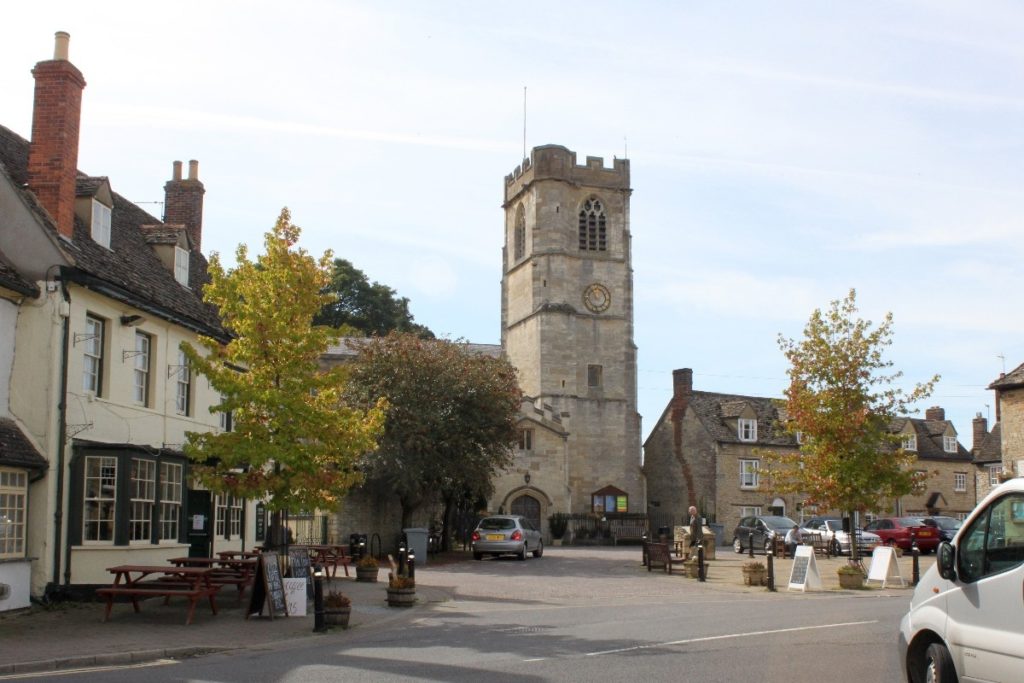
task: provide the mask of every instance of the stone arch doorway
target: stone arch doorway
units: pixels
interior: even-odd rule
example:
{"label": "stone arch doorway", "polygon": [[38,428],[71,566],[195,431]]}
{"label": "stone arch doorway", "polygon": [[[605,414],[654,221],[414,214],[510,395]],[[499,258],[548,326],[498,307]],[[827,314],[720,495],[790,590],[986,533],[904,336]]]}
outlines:
{"label": "stone arch doorway", "polygon": [[514,515],[520,515],[530,520],[537,529],[541,529],[541,504],[538,499],[530,495],[522,494],[512,500],[510,507],[510,513]]}

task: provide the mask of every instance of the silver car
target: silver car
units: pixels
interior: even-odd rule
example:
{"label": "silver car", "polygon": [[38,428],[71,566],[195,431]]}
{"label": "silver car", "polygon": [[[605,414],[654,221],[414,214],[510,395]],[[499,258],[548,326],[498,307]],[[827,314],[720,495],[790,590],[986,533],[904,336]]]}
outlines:
{"label": "silver car", "polygon": [[478,524],[471,537],[471,546],[475,560],[482,560],[485,553],[497,556],[504,554],[515,554],[519,560],[525,560],[530,552],[536,559],[543,555],[543,544],[540,531],[529,519],[518,515],[498,515],[484,518]]}
{"label": "silver car", "polygon": [[[820,535],[828,545],[830,554],[837,556],[850,553],[850,536],[848,532],[843,531],[841,518],[836,517],[815,517],[804,522],[803,531]],[[856,533],[857,544],[859,553],[869,554],[876,546],[881,544],[881,538],[875,533],[857,528]]]}

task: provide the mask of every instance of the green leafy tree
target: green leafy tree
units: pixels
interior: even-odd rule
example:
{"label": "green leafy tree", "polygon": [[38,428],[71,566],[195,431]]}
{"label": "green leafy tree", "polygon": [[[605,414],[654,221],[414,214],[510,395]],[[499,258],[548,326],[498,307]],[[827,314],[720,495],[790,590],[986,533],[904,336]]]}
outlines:
{"label": "green leafy tree", "polygon": [[424,503],[443,499],[446,503],[491,494],[493,474],[511,464],[511,446],[516,437],[516,423],[521,397],[514,368],[506,360],[472,352],[451,341],[422,339],[410,334],[394,334],[366,341],[351,369],[348,396],[356,405],[370,405],[378,396],[386,398],[389,407],[378,449],[364,459],[361,465],[368,480],[385,491],[397,494],[401,504],[403,528],[411,523],[413,513]]}
{"label": "green leafy tree", "polygon": [[857,317],[856,292],[852,288],[845,299],[832,301],[828,311],[815,310],[804,330],[804,338],[798,342],[780,335],[778,343],[790,364],[786,395],[787,430],[804,436],[799,452],[764,452],[767,485],[781,493],[805,493],[807,503],[848,512],[875,510],[881,502],[911,493],[921,483],[912,468],[917,456],[899,447],[899,436],[892,433],[894,419],[911,412],[910,405],[930,396],[939,375],[907,392],[895,386],[903,373],[891,370],[893,362],[883,359],[883,352],[892,342],[892,316],[890,312],[878,327]]}
{"label": "green leafy tree", "polygon": [[249,499],[266,499],[270,510],[331,508],[361,477],[355,465],[360,455],[373,450],[384,423],[384,404],[368,399],[360,409],[348,407],[341,398],[346,383],[342,369],[321,371],[317,361],[333,339],[331,330],[311,325],[314,314],[324,305],[329,272],[330,251],[318,261],[297,245],[301,230],[291,223],[288,209],[283,209],[273,229],[265,235],[265,254],[251,262],[245,244],[237,247],[235,268],[226,271],[216,253],[210,259],[208,284],[204,287],[204,300],[218,309],[223,325],[231,337],[226,345],[208,337],[199,339],[204,352],[186,343],[181,344],[193,371],[208,378],[211,387],[225,398],[210,412],[231,412],[234,430],[222,433],[189,433],[185,449],[200,480],[211,490]]}
{"label": "green leafy tree", "polygon": [[392,331],[409,332],[425,338],[434,338],[433,333],[427,328],[414,322],[413,315],[409,312],[409,298],[398,297],[395,290],[385,285],[370,281],[366,274],[346,259],[334,259],[331,279],[326,291],[330,296],[315,318],[316,324],[327,325],[337,329],[346,336],[383,336]]}

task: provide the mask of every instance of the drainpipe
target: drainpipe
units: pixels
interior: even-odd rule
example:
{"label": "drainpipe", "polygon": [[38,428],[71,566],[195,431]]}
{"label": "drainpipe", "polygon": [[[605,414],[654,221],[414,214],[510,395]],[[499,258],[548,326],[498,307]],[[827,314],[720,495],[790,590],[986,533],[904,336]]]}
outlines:
{"label": "drainpipe", "polygon": [[[53,573],[51,592],[55,591],[61,584],[61,555],[63,531],[65,463],[65,448],[67,429],[67,392],[68,378],[67,373],[70,336],[70,295],[66,285],[65,279],[61,276],[61,293],[68,308],[67,315],[63,315],[62,345],[60,375],[60,392],[58,404],[58,431],[56,481],[54,524],[53,557]],[[64,565],[64,585],[70,584],[70,543],[66,548],[66,559]]]}

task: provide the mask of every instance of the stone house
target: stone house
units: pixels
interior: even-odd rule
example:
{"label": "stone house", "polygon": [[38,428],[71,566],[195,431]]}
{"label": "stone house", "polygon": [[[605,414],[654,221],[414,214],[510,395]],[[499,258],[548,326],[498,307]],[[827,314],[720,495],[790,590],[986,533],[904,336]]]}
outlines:
{"label": "stone house", "polygon": [[1003,473],[1001,437],[1002,427],[1000,422],[995,423],[991,431],[988,430],[988,420],[978,412],[972,422],[973,431],[972,455],[974,459],[976,496],[977,501],[982,500],[995,487],[1001,482]]}
{"label": "stone house", "polygon": [[974,421],[974,444],[973,453],[977,470],[977,497],[979,501],[1002,481],[1015,476],[1024,476],[1024,363],[1008,373],[1004,373],[988,386],[995,392],[996,421],[989,433],[987,426],[987,420],[979,414]]}
{"label": "stone house", "polygon": [[4,303],[2,333],[3,402],[5,434],[23,435],[14,452],[31,461],[33,449],[47,464],[26,478],[9,466],[12,448],[5,436],[0,471],[0,498],[17,509],[3,512],[24,519],[14,558],[30,564],[31,595],[87,591],[89,587],[111,582],[107,567],[120,564],[164,564],[170,557],[246,547],[254,542],[255,519],[249,502],[218,497],[192,486],[188,462],[181,449],[188,432],[231,428],[208,409],[222,400],[209,385],[191,373],[178,346],[184,341],[196,345],[200,335],[227,340],[216,312],[200,299],[208,265],[201,252],[203,187],[194,161],[186,179],[175,161],[172,179],[165,185],[165,215],[162,221],[116,193],[109,177],[84,174],[77,167],[81,99],[86,80],[68,58],[68,35],[58,32],[54,59],[38,62],[32,72],[36,82],[31,141],[0,125],[0,251],[31,286],[21,286],[16,313]]}

